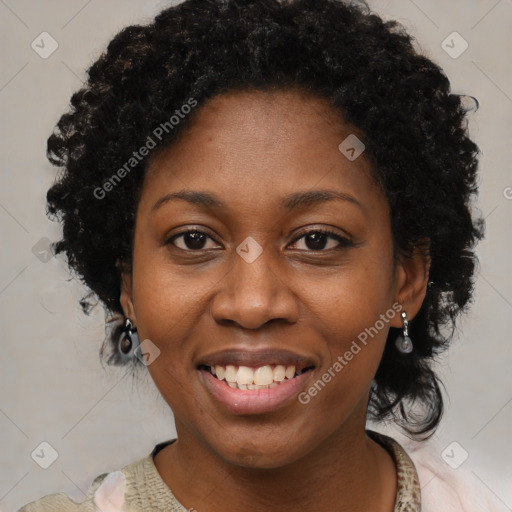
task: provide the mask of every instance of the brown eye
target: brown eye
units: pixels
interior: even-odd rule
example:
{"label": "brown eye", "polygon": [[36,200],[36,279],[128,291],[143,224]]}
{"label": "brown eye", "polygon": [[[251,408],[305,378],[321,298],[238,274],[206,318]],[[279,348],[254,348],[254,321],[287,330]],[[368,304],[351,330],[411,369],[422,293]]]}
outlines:
{"label": "brown eye", "polygon": [[[205,245],[208,239],[213,240],[213,238],[201,231],[194,230],[190,230],[175,235],[168,239],[165,244],[170,243],[180,249],[187,251],[196,251],[208,249]],[[179,245],[174,241],[181,240]]]}
{"label": "brown eye", "polygon": [[[306,245],[305,250],[318,251],[326,252],[324,250],[339,249],[345,247],[354,246],[347,238],[341,236],[335,232],[327,230],[318,230],[318,229],[303,234],[292,243],[296,244],[298,240],[304,239],[305,245]],[[329,239],[334,240],[334,245],[332,241],[329,245]]]}

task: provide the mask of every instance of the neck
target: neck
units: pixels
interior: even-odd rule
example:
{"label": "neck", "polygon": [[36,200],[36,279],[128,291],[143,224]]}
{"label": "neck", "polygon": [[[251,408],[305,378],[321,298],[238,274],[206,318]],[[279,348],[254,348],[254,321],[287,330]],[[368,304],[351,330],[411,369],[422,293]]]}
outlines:
{"label": "neck", "polygon": [[302,512],[316,512],[320,510],[330,510],[338,512],[353,512],[366,510],[389,512],[393,510],[396,493],[396,468],[390,456],[385,449],[366,436],[364,426],[357,429],[344,429],[328,438],[320,445],[299,460],[282,467],[270,469],[240,467],[227,462],[194,437],[177,420],[178,441],[167,447],[155,456],[155,464],[163,480],[180,502],[191,510],[196,509],[201,512],[222,512],[239,509],[249,512],[258,512],[265,510],[296,511],[299,507]]}

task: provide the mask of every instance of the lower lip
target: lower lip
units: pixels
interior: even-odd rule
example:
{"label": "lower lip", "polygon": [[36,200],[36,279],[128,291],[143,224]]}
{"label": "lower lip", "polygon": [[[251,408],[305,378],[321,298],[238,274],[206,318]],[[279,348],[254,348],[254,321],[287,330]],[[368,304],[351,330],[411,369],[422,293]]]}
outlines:
{"label": "lower lip", "polygon": [[297,395],[312,372],[311,369],[302,374],[273,388],[258,390],[241,390],[232,388],[212,375],[209,371],[203,370],[199,370],[203,375],[206,386],[215,399],[219,402],[226,408],[233,413],[243,415],[248,415],[268,413],[275,411],[287,404],[291,399]]}

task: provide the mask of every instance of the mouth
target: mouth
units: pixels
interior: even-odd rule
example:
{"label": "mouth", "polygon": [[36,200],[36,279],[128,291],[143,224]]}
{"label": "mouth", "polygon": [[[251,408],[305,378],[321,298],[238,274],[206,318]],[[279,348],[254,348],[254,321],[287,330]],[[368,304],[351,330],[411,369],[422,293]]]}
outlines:
{"label": "mouth", "polygon": [[196,368],[200,375],[201,381],[213,399],[223,408],[236,415],[251,415],[271,413],[293,404],[295,396],[305,387],[317,365],[315,359],[296,353],[274,347],[259,347],[257,351],[254,347],[238,346],[239,347],[203,355],[196,363]]}
{"label": "mouth", "polygon": [[210,373],[214,378],[233,389],[243,390],[243,391],[272,389],[282,386],[292,380],[314,369],[313,365],[279,364],[267,364],[259,366],[250,366],[231,364],[214,364],[210,365],[202,364],[198,365],[198,370],[204,371]]}

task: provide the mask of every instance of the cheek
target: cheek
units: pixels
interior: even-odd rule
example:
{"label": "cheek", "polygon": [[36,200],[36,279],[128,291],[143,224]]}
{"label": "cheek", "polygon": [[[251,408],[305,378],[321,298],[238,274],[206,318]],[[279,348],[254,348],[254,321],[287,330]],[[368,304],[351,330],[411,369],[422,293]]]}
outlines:
{"label": "cheek", "polygon": [[193,393],[190,376],[193,371],[194,345],[190,341],[199,337],[201,311],[205,310],[204,302],[209,286],[207,280],[185,278],[180,271],[167,265],[153,265],[140,270],[137,279],[134,279],[134,294],[136,298],[136,312],[140,340],[149,339],[160,349],[159,355],[147,368],[155,384],[175,415],[184,418],[188,417],[190,404],[194,403]]}
{"label": "cheek", "polygon": [[150,339],[161,348],[165,347],[165,353],[181,359],[185,354],[180,352],[187,349],[187,340],[198,326],[198,322],[205,307],[205,302],[210,287],[208,279],[195,279],[185,278],[180,274],[167,267],[167,271],[153,266],[154,270],[140,275],[136,285],[134,281],[134,292],[136,299],[135,310],[140,329],[139,336]]}
{"label": "cheek", "polygon": [[137,322],[140,326],[139,337],[149,338],[157,345],[165,340],[170,347],[178,349],[180,341],[185,335],[191,321],[197,320],[197,316],[204,306],[204,301],[216,280],[207,270],[200,270],[194,265],[176,265],[171,262],[166,247],[158,247],[150,235],[139,232],[135,240],[133,274],[133,286],[134,304]]}
{"label": "cheek", "polygon": [[380,257],[375,257],[370,250],[360,253],[356,263],[341,269],[325,282],[320,293],[317,289],[309,298],[310,314],[325,345],[324,349],[329,355],[322,369],[326,381],[339,383],[333,385],[329,384],[330,388],[342,387],[344,394],[357,394],[365,390],[370,383],[379,365],[385,345],[391,321],[397,313],[393,307],[394,293],[392,252],[382,251]]}
{"label": "cheek", "polygon": [[360,419],[366,417],[367,399],[370,386],[382,358],[391,320],[396,313],[390,305],[387,294],[383,292],[380,297],[368,291],[359,292],[355,291],[351,294],[338,293],[337,300],[318,303],[318,317],[316,324],[324,345],[320,350],[324,355],[322,366],[315,371],[314,377],[298,398],[300,403],[308,410],[303,413],[310,418],[319,418],[314,427],[324,429],[326,433],[342,424],[358,410]]}
{"label": "cheek", "polygon": [[[359,252],[349,264],[334,271],[329,279],[324,279],[321,288],[305,278],[304,293],[308,290],[313,290],[309,295],[307,301],[313,309],[313,315],[318,317],[320,325],[326,329],[326,338],[337,338],[342,348],[349,342],[356,339],[363,332],[375,324],[384,313],[395,314],[391,307],[394,299],[393,272],[393,264],[391,252],[383,251],[376,257],[376,252],[369,248]],[[387,332],[389,325],[388,319],[383,327],[380,321],[377,326],[379,331],[383,330]]]}

